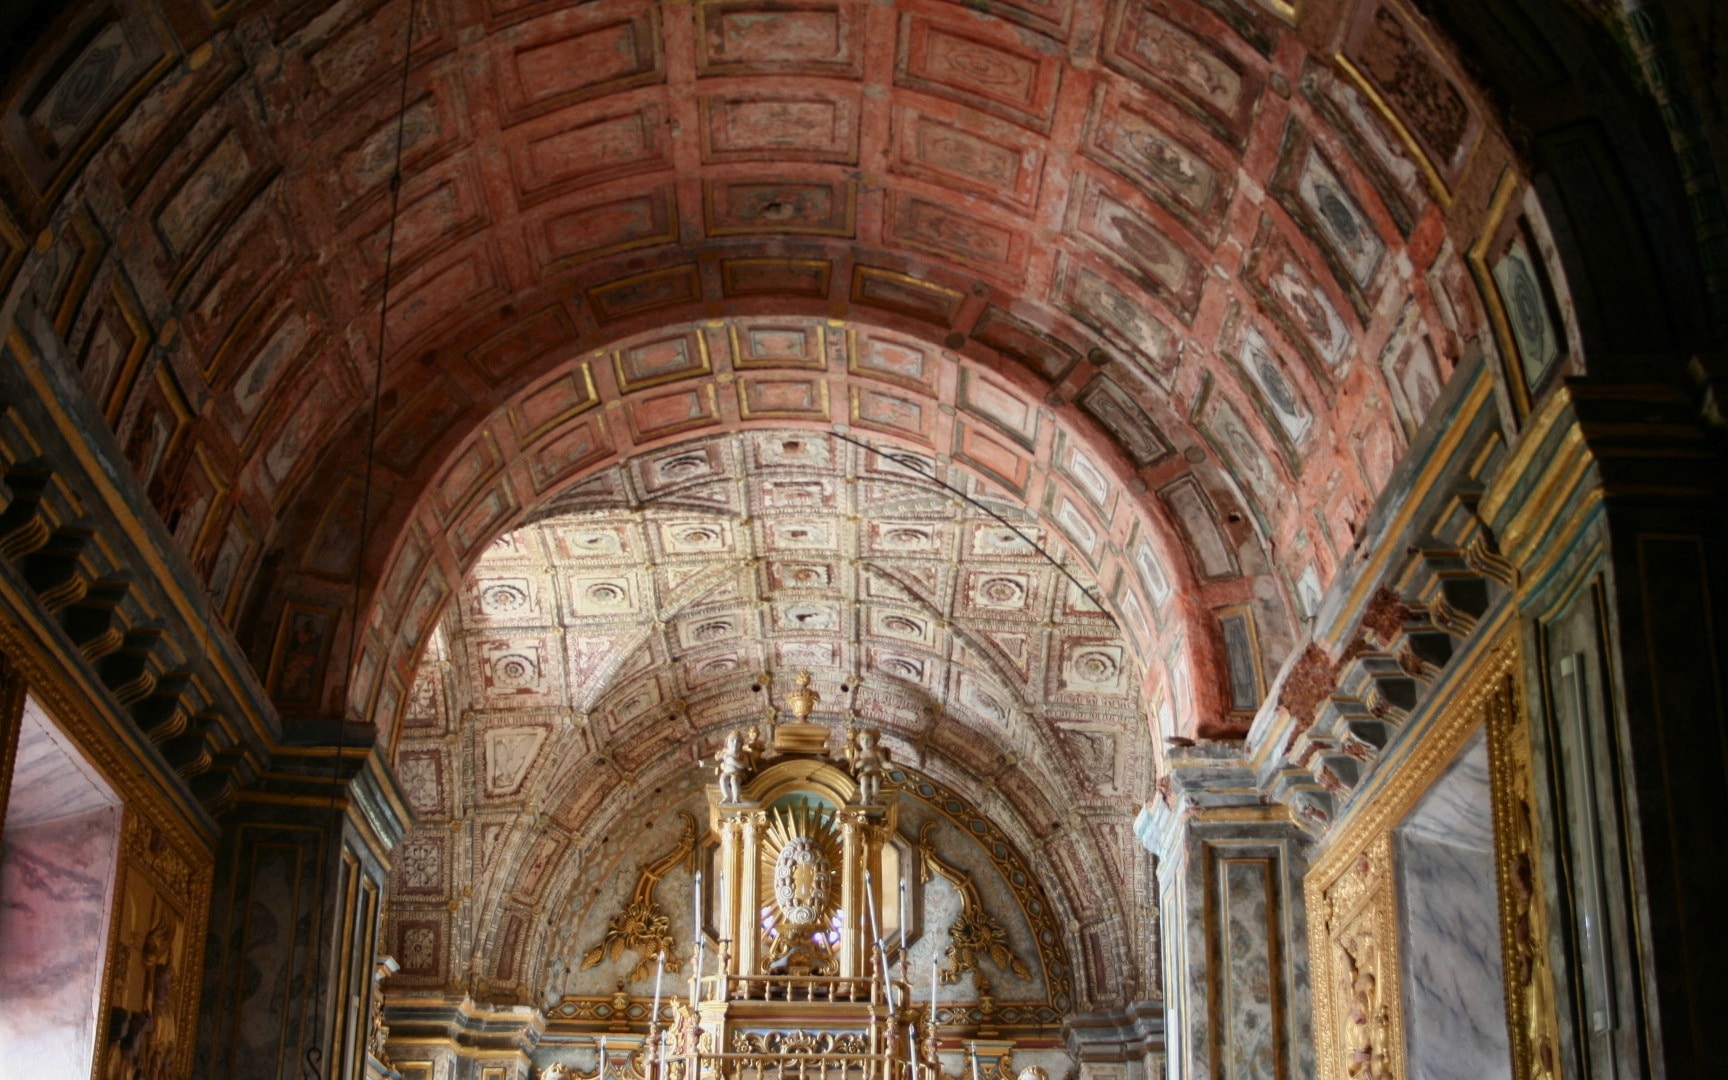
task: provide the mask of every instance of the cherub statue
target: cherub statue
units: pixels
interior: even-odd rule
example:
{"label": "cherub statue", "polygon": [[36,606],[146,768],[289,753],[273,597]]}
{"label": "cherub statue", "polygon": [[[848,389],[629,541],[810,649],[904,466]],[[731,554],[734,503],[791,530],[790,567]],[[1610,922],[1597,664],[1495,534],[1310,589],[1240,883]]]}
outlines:
{"label": "cherub statue", "polygon": [[768,733],[765,739],[761,724],[753,723],[746,729],[743,742],[743,748],[753,765],[759,762],[765,754],[772,742],[772,720],[770,717]]}
{"label": "cherub statue", "polygon": [[773,705],[764,707],[761,720],[751,728],[757,734],[753,742],[760,746],[760,753],[765,754],[774,747],[775,733],[778,720],[778,711]]}
{"label": "cherub statue", "polygon": [[576,1074],[572,1068],[563,1062],[554,1062],[540,1072],[540,1080],[577,1080]]}
{"label": "cherub statue", "polygon": [[879,744],[879,735],[873,728],[852,729],[849,735],[845,753],[846,759],[852,768],[858,784],[860,803],[867,805],[874,804],[878,801],[881,782],[890,761],[890,752]]}
{"label": "cherub statue", "polygon": [[745,745],[743,736],[736,730],[727,734],[723,751],[719,755],[715,766],[724,803],[737,803],[743,801],[741,792],[744,775],[754,766],[754,753]]}

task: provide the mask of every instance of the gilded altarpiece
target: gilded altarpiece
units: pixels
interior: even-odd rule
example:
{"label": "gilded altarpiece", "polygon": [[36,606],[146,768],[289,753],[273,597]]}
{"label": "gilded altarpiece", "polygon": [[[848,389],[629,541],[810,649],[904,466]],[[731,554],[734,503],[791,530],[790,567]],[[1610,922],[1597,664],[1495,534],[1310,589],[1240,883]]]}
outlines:
{"label": "gilded altarpiece", "polygon": [[0,620],[0,650],[16,678],[119,796],[122,807],[121,834],[96,1035],[95,1080],[163,1080],[191,1075],[205,938],[213,877],[213,854],[208,844],[138,765],[136,758],[92,706],[38,650],[37,642],[16,626]]}
{"label": "gilded altarpiece", "polygon": [[1458,690],[1438,705],[1433,721],[1391,778],[1328,844],[1305,879],[1313,985],[1314,1030],[1319,1080],[1401,1080],[1406,1074],[1396,828],[1480,729],[1487,732],[1500,935],[1513,1080],[1544,1080],[1555,1075],[1553,980],[1546,947],[1548,938],[1537,856],[1540,840],[1531,791],[1531,750],[1516,632],[1507,631],[1482,654]]}
{"label": "gilded altarpiece", "polygon": [[209,904],[211,873],[208,865],[197,866],[168,833],[129,806],[124,818],[118,884],[111,932],[104,1014],[107,1026],[97,1077],[128,1080],[189,1075],[205,926]]}

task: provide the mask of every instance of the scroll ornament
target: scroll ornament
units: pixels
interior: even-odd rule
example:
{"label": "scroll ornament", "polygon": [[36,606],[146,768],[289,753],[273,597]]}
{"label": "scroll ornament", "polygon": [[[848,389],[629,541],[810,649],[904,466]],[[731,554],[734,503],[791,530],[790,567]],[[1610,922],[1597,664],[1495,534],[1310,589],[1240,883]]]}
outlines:
{"label": "scroll ornament", "polygon": [[1346,1003],[1345,1036],[1345,1075],[1353,1080],[1387,1080],[1390,1076],[1386,1046],[1387,1038],[1386,1007],[1382,1001],[1378,982],[1376,946],[1371,935],[1358,935],[1354,942],[1339,946],[1344,969],[1341,974],[1343,996]]}
{"label": "scroll ornament", "polygon": [[[993,1065],[981,1067],[978,1076],[983,1080],[1050,1080],[1048,1071],[1041,1066],[1032,1065],[1016,1070],[1013,1059],[1013,1051],[1010,1049],[1003,1052]],[[963,1061],[961,1073],[949,1074],[944,1071],[937,1073],[943,1080],[972,1080],[972,1075],[966,1071]]]}
{"label": "scroll ornament", "polygon": [[967,972],[972,971],[978,993],[982,996],[990,995],[992,985],[980,966],[980,957],[986,957],[999,969],[1011,971],[1021,979],[1031,979],[1030,968],[1010,949],[1005,926],[986,910],[969,873],[942,860],[935,853],[934,838],[935,822],[927,822],[919,833],[920,883],[928,883],[933,873],[950,882],[961,895],[962,910],[948,928],[950,943],[944,954],[947,964],[938,972],[942,983],[955,983]]}
{"label": "scroll ornament", "polygon": [[682,963],[675,950],[668,917],[655,902],[655,890],[661,879],[693,850],[696,838],[696,821],[689,813],[679,812],[685,823],[681,838],[666,852],[640,867],[638,879],[629,902],[609,920],[604,938],[583,955],[582,970],[593,968],[608,958],[617,960],[627,948],[637,953],[637,961],[629,976],[630,982],[639,981],[652,975],[658,955],[665,952],[665,970],[678,973]]}
{"label": "scroll ornament", "polygon": [[870,1052],[865,1034],[858,1032],[819,1032],[804,1030],[790,1031],[749,1032],[743,1031],[733,1032],[733,1053],[781,1056],[794,1054],[817,1055],[861,1055]]}
{"label": "scroll ornament", "polygon": [[1510,1025],[1514,1035],[1514,1077],[1518,1080],[1550,1080],[1559,1075],[1553,974],[1548,954],[1548,930],[1539,855],[1541,850],[1533,794],[1530,737],[1520,702],[1521,691],[1513,674],[1502,675],[1486,705],[1494,806],[1505,981]]}

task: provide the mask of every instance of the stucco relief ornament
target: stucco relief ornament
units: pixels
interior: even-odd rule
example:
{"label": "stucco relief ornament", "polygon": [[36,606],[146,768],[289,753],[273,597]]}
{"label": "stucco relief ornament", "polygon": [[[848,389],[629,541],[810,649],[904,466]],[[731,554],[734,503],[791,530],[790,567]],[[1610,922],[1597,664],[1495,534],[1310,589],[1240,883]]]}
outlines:
{"label": "stucco relief ornament", "polygon": [[944,861],[936,855],[934,842],[935,822],[927,822],[919,833],[920,883],[929,883],[932,874],[943,877],[961,894],[962,910],[948,928],[950,943],[944,954],[947,964],[939,972],[942,983],[955,983],[968,971],[974,973],[974,984],[981,999],[991,994],[991,983],[979,964],[986,957],[999,969],[1010,971],[1021,979],[1031,979],[1030,969],[1012,950],[1005,926],[985,909],[977,888],[969,873]]}
{"label": "stucco relief ornament", "polygon": [[685,826],[680,839],[664,853],[641,867],[631,900],[608,921],[604,937],[583,955],[582,970],[594,968],[607,958],[617,960],[626,948],[636,951],[638,959],[629,976],[630,982],[645,979],[653,972],[655,958],[664,951],[666,971],[677,972],[682,963],[676,958],[669,917],[657,906],[654,891],[664,875],[687,857],[695,844],[696,822],[689,814],[680,812]]}

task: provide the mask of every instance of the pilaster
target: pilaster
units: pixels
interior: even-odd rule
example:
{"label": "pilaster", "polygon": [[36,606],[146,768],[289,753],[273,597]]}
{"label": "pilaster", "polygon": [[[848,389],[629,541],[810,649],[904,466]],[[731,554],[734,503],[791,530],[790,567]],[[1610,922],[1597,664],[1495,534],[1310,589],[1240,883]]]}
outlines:
{"label": "pilaster", "polygon": [[1723,531],[1728,462],[1719,433],[1708,429],[1710,394],[1701,419],[1696,400],[1675,388],[1574,382],[1560,388],[1529,420],[1508,461],[1481,498],[1481,514],[1516,573],[1515,594],[1523,629],[1530,702],[1530,795],[1545,843],[1534,854],[1549,902],[1531,917],[1551,928],[1538,942],[1552,959],[1559,1060],[1545,1063],[1533,1049],[1529,1075],[1719,1075],[1728,1069],[1728,1041],[1711,1021],[1715,974],[1728,960],[1728,931],[1704,916],[1728,882],[1719,851],[1728,820],[1728,701],[1723,671],[1728,649],[1719,625],[1728,591],[1728,541]]}
{"label": "pilaster", "polygon": [[202,1080],[247,1076],[299,1077],[312,1070],[327,1078],[357,1078],[364,1074],[373,1013],[372,1000],[383,894],[392,851],[406,827],[406,813],[388,772],[369,747],[309,749],[285,762],[268,790],[246,792],[222,821],[198,1038],[197,1075]]}
{"label": "pilaster", "polygon": [[1302,886],[1309,850],[1308,835],[1291,820],[1287,807],[1269,800],[1256,786],[1252,770],[1235,745],[1205,744],[1184,749],[1165,763],[1170,797],[1147,805],[1135,827],[1143,844],[1157,856],[1164,957],[1166,1070],[1170,1080],[1290,1080],[1313,1073]]}

